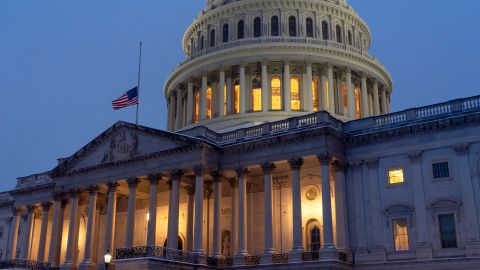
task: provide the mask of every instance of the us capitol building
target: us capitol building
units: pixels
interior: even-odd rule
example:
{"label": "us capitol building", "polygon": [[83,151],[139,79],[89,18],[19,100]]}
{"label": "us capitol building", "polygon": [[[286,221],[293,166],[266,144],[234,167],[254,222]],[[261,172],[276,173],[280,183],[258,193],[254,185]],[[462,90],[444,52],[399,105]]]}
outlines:
{"label": "us capitol building", "polygon": [[[345,0],[208,0],[205,7],[185,32],[183,43],[186,59],[177,66],[164,85],[168,108],[168,132],[119,121],[70,157],[59,160],[58,166],[47,172],[19,178],[15,189],[0,194],[0,268],[57,269],[219,269],[480,269],[480,96],[391,113],[392,78],[382,64],[367,52],[372,42],[368,26]],[[113,256],[109,264],[104,264],[105,255]]]}

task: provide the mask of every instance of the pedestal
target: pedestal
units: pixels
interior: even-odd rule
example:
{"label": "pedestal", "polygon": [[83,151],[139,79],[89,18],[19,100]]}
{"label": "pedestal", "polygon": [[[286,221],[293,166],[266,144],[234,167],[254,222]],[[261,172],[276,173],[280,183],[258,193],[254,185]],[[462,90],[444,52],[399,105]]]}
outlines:
{"label": "pedestal", "polygon": [[289,263],[292,262],[302,262],[302,253],[304,252],[298,251],[290,251],[288,255],[288,259]]}
{"label": "pedestal", "polygon": [[467,257],[480,257],[480,240],[468,240],[466,244],[466,253]]}
{"label": "pedestal", "polygon": [[241,266],[245,265],[245,256],[241,255],[236,255],[235,257],[234,255],[233,262],[233,266]]}
{"label": "pedestal", "polygon": [[430,260],[433,258],[433,254],[431,245],[427,243],[423,243],[425,244],[421,244],[417,245],[416,250],[417,261],[418,260]]}
{"label": "pedestal", "polygon": [[260,264],[272,264],[272,254],[270,253],[265,253],[261,255],[260,260]]}
{"label": "pedestal", "polygon": [[97,269],[94,263],[92,262],[83,262],[79,265],[78,270],[95,270]]}

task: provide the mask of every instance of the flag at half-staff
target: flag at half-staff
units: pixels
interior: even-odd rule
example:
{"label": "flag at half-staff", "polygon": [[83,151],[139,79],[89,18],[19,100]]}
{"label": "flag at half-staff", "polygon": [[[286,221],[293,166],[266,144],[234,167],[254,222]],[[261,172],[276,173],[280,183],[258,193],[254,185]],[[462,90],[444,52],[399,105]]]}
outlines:
{"label": "flag at half-staff", "polygon": [[138,87],[134,87],[134,88],[126,92],[118,98],[112,101],[112,106],[114,110],[118,110],[126,107],[134,105],[138,105],[139,101],[138,96]]}

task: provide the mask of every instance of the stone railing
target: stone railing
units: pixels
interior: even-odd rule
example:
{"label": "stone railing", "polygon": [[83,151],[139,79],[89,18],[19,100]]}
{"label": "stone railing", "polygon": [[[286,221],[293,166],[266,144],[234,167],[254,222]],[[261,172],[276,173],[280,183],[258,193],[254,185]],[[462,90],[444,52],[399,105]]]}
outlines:
{"label": "stone railing", "polygon": [[373,56],[369,55],[367,51],[348,45],[334,41],[328,40],[320,40],[315,38],[299,37],[269,37],[265,36],[265,37],[250,38],[232,41],[226,43],[222,43],[214,47],[212,47],[196,52],[192,54],[185,60],[181,62],[178,66],[180,66],[198,58],[207,55],[225,50],[234,48],[254,45],[277,44],[283,43],[292,44],[305,44],[314,46],[318,47],[322,47],[340,50],[361,55],[375,61],[377,60]]}
{"label": "stone railing", "polygon": [[288,253],[283,253],[285,254],[272,254],[272,263],[275,264],[284,264],[288,263],[288,259],[289,259]]}
{"label": "stone railing", "polygon": [[0,261],[0,269],[22,269],[43,270],[59,270],[60,268],[61,267],[56,267],[44,262],[40,262],[29,260],[13,259],[11,260],[4,260]]}
{"label": "stone railing", "polygon": [[139,246],[141,247],[124,248],[120,248],[116,250],[116,260],[151,257],[178,262],[184,263],[197,264],[199,260],[198,261],[198,256],[190,252],[154,246]]}

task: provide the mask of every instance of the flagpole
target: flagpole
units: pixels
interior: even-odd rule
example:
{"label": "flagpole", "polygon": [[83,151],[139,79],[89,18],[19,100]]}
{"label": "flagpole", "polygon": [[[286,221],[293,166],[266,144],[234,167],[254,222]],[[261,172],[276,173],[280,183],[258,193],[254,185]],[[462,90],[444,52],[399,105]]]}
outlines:
{"label": "flagpole", "polygon": [[140,89],[141,71],[142,52],[142,42],[140,42],[139,49],[139,56],[138,73],[137,88],[138,100],[136,110],[136,125],[138,125],[139,117],[139,113],[140,95]]}

